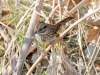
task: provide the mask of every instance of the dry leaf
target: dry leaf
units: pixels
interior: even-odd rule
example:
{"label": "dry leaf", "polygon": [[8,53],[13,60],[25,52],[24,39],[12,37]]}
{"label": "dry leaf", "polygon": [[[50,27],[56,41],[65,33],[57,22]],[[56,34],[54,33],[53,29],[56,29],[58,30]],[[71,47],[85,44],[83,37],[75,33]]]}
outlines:
{"label": "dry leaf", "polygon": [[51,25],[55,24],[55,20],[53,18],[49,18],[49,22]]}
{"label": "dry leaf", "polygon": [[65,16],[68,17],[74,17],[74,13],[71,13],[67,12]]}
{"label": "dry leaf", "polygon": [[87,43],[91,43],[96,44],[97,41],[99,36],[99,30],[100,26],[96,26],[96,25],[89,24],[88,27],[89,25],[89,30],[86,36],[86,39]]}
{"label": "dry leaf", "polygon": [[3,9],[2,12],[2,16],[4,16],[10,13],[10,10],[6,9]]}
{"label": "dry leaf", "polygon": [[85,4],[85,6],[89,5],[92,1],[93,0],[88,0]]}

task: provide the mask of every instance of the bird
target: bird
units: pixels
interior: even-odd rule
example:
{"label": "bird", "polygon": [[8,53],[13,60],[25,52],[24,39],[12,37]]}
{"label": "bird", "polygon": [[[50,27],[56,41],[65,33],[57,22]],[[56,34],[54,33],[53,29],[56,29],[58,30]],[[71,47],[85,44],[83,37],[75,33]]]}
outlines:
{"label": "bird", "polygon": [[71,16],[66,18],[65,18],[57,23],[52,25],[47,23],[43,22],[40,23],[38,28],[36,32],[35,30],[35,36],[36,40],[40,43],[42,43],[46,45],[47,45],[53,42],[57,37],[57,35],[56,37],[57,33],[62,25],[64,25],[69,21],[73,19],[73,17]]}

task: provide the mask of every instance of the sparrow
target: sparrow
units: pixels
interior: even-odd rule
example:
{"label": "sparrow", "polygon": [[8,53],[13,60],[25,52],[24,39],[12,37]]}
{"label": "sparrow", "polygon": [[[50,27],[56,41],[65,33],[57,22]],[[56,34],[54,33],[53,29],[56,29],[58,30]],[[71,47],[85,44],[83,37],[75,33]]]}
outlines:
{"label": "sparrow", "polygon": [[57,35],[56,37],[57,33],[62,25],[65,25],[67,22],[72,20],[74,18],[72,17],[69,17],[65,18],[57,23],[53,25],[46,23],[42,22],[40,23],[38,28],[36,32],[35,33],[35,37],[38,42],[42,43],[47,45],[48,44],[52,43],[57,37]]}

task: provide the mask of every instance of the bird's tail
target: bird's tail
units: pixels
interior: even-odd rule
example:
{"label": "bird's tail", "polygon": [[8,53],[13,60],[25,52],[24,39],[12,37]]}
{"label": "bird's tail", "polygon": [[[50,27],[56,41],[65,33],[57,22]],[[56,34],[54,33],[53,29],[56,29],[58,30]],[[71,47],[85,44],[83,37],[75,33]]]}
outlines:
{"label": "bird's tail", "polygon": [[55,24],[58,28],[59,27],[66,24],[68,22],[72,20],[74,18],[72,17],[68,17],[66,18],[65,18],[57,23]]}

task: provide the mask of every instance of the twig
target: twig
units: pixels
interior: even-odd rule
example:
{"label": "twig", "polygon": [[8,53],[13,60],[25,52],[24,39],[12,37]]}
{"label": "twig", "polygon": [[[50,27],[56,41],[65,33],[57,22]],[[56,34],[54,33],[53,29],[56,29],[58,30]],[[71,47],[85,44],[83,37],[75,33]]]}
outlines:
{"label": "twig", "polygon": [[4,39],[8,44],[11,42],[10,40],[5,34],[1,28],[0,29],[0,33]]}
{"label": "twig", "polygon": [[[93,64],[95,61],[100,50],[100,47],[98,47],[100,44],[99,43],[100,39],[100,35],[97,41],[96,46],[93,51],[93,52],[89,61],[88,66],[89,71],[90,71],[93,65]],[[96,49],[97,49],[97,50],[96,51]]]}
{"label": "twig", "polygon": [[73,8],[73,9],[68,12],[71,13],[75,13],[77,9],[81,8],[87,1],[90,1],[88,0],[83,0],[78,4]]}
{"label": "twig", "polygon": [[7,25],[0,21],[0,24],[4,26],[13,31],[15,30],[13,29]]}
{"label": "twig", "polygon": [[32,71],[33,71],[35,67],[41,60],[50,49],[51,47],[52,49],[52,45],[49,45],[47,48],[40,56],[32,66],[29,71],[28,71],[26,75],[30,75]]}
{"label": "twig", "polygon": [[53,0],[52,5],[52,11],[54,9],[55,5],[55,0]]}
{"label": "twig", "polygon": [[71,0],[67,0],[69,1],[66,0],[66,3],[67,9],[66,7],[67,11],[70,4]]}
{"label": "twig", "polygon": [[72,67],[72,64],[71,66],[70,61],[66,56],[64,52],[63,46],[60,53],[61,54],[62,64],[63,64],[65,69],[67,70],[66,75],[81,75],[74,69],[76,68]]}
{"label": "twig", "polygon": [[61,2],[62,1],[58,0],[59,9],[59,13],[60,17],[59,15],[61,21],[62,17],[61,16],[62,12],[61,9],[62,11],[61,6]]}
{"label": "twig", "polygon": [[22,24],[23,19],[25,18],[28,13],[29,13],[31,7],[32,8],[34,6],[34,2],[30,7],[21,18],[18,23],[16,28],[17,28],[21,25],[19,24]]}
{"label": "twig", "polygon": [[47,23],[50,17],[51,18],[53,16],[56,10],[59,6],[58,4],[52,11],[49,16],[45,22]]}

